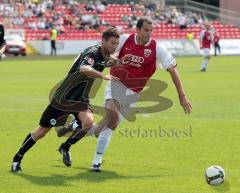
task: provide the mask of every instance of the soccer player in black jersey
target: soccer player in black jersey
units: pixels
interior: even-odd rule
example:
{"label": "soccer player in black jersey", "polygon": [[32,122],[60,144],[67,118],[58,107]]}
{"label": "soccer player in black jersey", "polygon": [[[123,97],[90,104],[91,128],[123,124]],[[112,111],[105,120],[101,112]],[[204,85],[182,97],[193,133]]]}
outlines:
{"label": "soccer player in black jersey", "polygon": [[4,27],[1,23],[0,26],[0,61],[1,59],[3,54],[6,48],[6,42],[4,38]]}
{"label": "soccer player in black jersey", "polygon": [[[110,67],[114,65],[122,65],[126,59],[117,59],[109,55],[114,53],[119,43],[120,34],[116,28],[109,28],[102,33],[102,44],[93,46],[86,49],[76,58],[66,78],[59,84],[52,97],[49,104],[43,113],[38,127],[27,135],[20,148],[13,158],[11,169],[12,172],[17,172],[21,171],[21,162],[25,154],[37,141],[45,136],[51,128],[63,124],[61,123],[69,114],[73,114],[78,123],[84,128],[78,135],[84,135],[93,125],[93,115],[91,107],[89,103],[88,95],[94,82],[95,78],[101,78],[105,80],[115,80],[116,78],[110,75],[104,75],[102,72],[105,67]],[[62,156],[69,159],[70,153],[62,145],[58,150],[65,156]],[[73,144],[75,139],[70,137],[67,142],[68,143]]]}

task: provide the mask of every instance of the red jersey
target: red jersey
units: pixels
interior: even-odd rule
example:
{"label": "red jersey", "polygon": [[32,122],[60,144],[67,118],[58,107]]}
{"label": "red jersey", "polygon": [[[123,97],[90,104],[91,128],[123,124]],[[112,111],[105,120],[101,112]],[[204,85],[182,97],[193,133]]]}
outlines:
{"label": "red jersey", "polygon": [[176,65],[175,59],[171,55],[158,45],[158,42],[152,39],[145,45],[137,45],[136,40],[136,34],[127,35],[125,34],[124,38],[120,38],[119,58],[120,58],[126,55],[131,55],[130,60],[128,64],[121,67],[112,67],[110,71],[111,75],[118,77],[123,84],[128,88],[135,92],[140,92],[144,87],[151,76],[152,76],[156,69],[158,60],[163,63],[164,68],[166,69],[173,65]]}
{"label": "red jersey", "polygon": [[212,41],[213,41],[213,36],[211,31],[209,31],[203,30],[200,35],[200,41],[202,44],[202,48],[206,48],[210,49]]}

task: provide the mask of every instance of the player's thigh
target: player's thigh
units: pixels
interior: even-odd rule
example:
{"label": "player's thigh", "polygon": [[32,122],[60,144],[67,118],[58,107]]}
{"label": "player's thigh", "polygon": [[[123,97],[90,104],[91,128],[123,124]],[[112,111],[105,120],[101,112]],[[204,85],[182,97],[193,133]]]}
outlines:
{"label": "player's thigh", "polygon": [[203,51],[204,58],[210,59],[210,49],[206,48],[204,48]]}
{"label": "player's thigh", "polygon": [[44,112],[43,113],[40,119],[39,124],[41,126],[45,128],[56,127],[56,126],[60,126],[64,125],[66,121],[68,116],[69,116],[70,112],[65,111],[61,110],[58,109],[51,105],[48,105]]}
{"label": "player's thigh", "polygon": [[91,128],[93,125],[93,112],[89,109],[82,111],[79,112],[77,116],[78,116],[78,118],[81,122],[83,128],[87,130]]}
{"label": "player's thigh", "polygon": [[64,125],[70,113],[70,112],[65,111],[58,109],[51,105],[48,105],[44,112],[43,113],[39,122],[39,127],[33,132],[33,136],[34,134],[36,140],[41,138],[45,136],[48,131],[53,127],[62,126]]}

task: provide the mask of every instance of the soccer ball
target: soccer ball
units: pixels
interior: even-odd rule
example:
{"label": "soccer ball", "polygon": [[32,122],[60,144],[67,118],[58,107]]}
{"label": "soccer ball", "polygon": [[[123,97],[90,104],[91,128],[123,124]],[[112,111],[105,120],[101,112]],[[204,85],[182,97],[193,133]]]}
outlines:
{"label": "soccer ball", "polygon": [[219,185],[223,183],[225,178],[225,172],[223,168],[219,166],[210,166],[210,167],[206,169],[205,176],[207,183],[211,185],[215,186]]}

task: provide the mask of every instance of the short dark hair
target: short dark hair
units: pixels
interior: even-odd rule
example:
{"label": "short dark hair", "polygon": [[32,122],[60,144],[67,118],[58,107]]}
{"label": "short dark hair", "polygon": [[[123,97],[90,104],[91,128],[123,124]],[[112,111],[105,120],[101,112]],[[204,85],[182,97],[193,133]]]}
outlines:
{"label": "short dark hair", "polygon": [[151,18],[146,16],[144,16],[139,19],[138,20],[136,26],[138,29],[141,29],[145,21],[146,22],[149,24],[153,24],[153,22]]}
{"label": "short dark hair", "polygon": [[112,37],[119,38],[120,38],[120,33],[117,28],[112,27],[107,29],[103,32],[102,36],[102,40],[103,39],[107,41]]}

